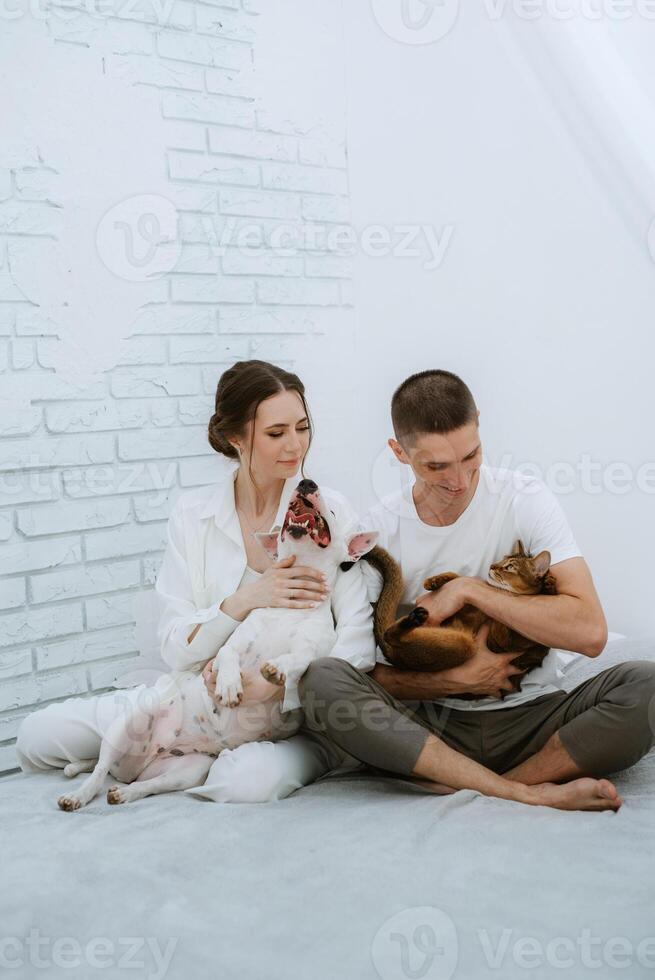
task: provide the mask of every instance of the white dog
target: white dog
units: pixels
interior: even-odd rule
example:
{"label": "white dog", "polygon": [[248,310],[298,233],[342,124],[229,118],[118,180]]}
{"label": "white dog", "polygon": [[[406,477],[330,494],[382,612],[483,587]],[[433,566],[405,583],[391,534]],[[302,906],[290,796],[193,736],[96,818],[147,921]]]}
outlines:
{"label": "white dog", "polygon": [[[143,692],[142,702],[114,721],[103,738],[98,758],[68,764],[63,771],[69,778],[83,771],[92,773],[76,792],[58,798],[60,809],[73,811],[89,803],[101,790],[108,773],[125,785],[109,787],[106,800],[114,805],[151,795],[185,789],[202,783],[220,751],[251,741],[290,737],[302,723],[302,710],[285,711],[279,699],[239,707],[242,696],[241,670],[259,667],[264,677],[278,685],[295,684],[313,659],[330,654],[336,638],[330,602],[324,600],[314,609],[266,608],[254,610],[235,630],[216,656],[217,677],[215,702],[209,697],[202,675],[185,672],[167,676]],[[361,532],[344,539],[331,526],[317,484],[303,479],[291,496],[282,529],[257,536],[274,559],[296,554],[298,563],[322,570],[330,587],[334,585],[341,563],[357,561],[372,548],[378,538],[377,532]]]}

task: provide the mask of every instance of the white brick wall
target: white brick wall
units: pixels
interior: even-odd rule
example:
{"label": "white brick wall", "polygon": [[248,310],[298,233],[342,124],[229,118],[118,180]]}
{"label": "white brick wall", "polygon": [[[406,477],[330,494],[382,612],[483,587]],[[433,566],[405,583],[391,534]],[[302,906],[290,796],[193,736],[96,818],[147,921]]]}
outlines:
{"label": "white brick wall", "polygon": [[[297,336],[320,333],[326,317],[348,305],[349,264],[337,255],[310,251],[301,243],[295,256],[280,255],[271,239],[281,222],[302,235],[304,224],[348,220],[347,174],[343,140],[308,134],[270,107],[260,112],[250,92],[253,64],[257,68],[257,25],[261,5],[255,0],[186,3],[176,0],[168,23],[158,25],[147,2],[125,15],[117,2],[108,16],[82,11],[70,21],[48,14],[48,34],[74,58],[82,50],[92,55],[80,63],[80,87],[84,71],[102,71],[157,92],[167,143],[163,161],[182,245],[178,263],[162,284],[161,300],[142,310],[115,366],[84,386],[57,373],[57,324],[42,317],[5,275],[10,250],[56,236],[60,218],[47,203],[54,175],[45,167],[7,167],[0,175],[0,591],[0,771],[17,768],[12,746],[20,719],[37,706],[107,688],[137,654],[133,608],[134,595],[151,586],[160,564],[170,503],[181,490],[210,482],[215,471],[205,432],[218,376],[233,360],[256,356],[290,365]],[[259,248],[209,248],[227,227],[235,234],[255,225],[260,232]],[[124,147],[138,170],[138,148]],[[16,409],[13,396],[18,390],[27,401]]]}

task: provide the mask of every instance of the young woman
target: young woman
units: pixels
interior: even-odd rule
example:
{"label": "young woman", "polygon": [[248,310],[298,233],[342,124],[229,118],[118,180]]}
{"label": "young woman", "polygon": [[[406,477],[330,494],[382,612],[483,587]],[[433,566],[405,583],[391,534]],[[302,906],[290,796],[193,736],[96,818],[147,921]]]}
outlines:
{"label": "young woman", "polygon": [[[272,564],[254,534],[283,522],[286,499],[299,480],[311,439],[311,423],[302,383],[296,375],[263,361],[238,362],[220,377],[215,398],[215,412],[209,423],[209,442],[214,450],[233,462],[216,485],[181,495],[169,519],[167,548],[156,586],[161,605],[160,634],[162,659],[174,670],[202,672],[210,695],[214,694],[216,675],[210,670],[216,653],[235,628],[255,608],[273,606],[308,608],[320,602],[331,602],[338,637],[332,653],[367,671],[376,663],[371,610],[364,578],[358,564],[346,573],[340,573],[330,596],[319,572],[288,559]],[[184,791],[219,802],[263,802],[281,798],[346,761],[358,764],[320,733],[305,731],[281,742],[251,742],[223,752],[213,764],[204,785]],[[117,714],[147,695],[146,685],[99,695],[71,698],[35,711],[24,720],[17,736],[17,753],[24,772],[61,767],[71,761],[97,757],[102,736]],[[321,486],[322,494],[343,534],[356,529],[357,515],[342,495]],[[243,675],[244,704],[283,696],[285,689],[271,685],[258,673]]]}

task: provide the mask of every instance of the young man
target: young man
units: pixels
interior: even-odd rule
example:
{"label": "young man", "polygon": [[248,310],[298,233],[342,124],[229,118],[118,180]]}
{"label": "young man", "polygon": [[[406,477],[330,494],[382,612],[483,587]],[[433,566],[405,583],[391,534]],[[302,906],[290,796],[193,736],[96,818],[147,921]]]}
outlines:
{"label": "young man", "polygon": [[[429,609],[429,623],[437,625],[468,603],[533,640],[551,648],[541,667],[526,674],[517,693],[509,679],[520,671],[511,664],[516,654],[493,654],[486,645],[488,623],[477,634],[475,656],[463,666],[438,672],[404,671],[389,665],[381,654],[370,674],[334,657],[313,662],[301,683],[307,726],[324,732],[347,753],[376,768],[433,782],[435,791],[468,788],[499,797],[569,809],[618,809],[622,802],[613,784],[601,777],[635,764],[654,744],[648,711],[655,692],[655,663],[631,661],[607,669],[566,694],[557,684],[557,647],[597,658],[608,640],[605,618],[589,571],[557,500],[540,480],[483,464],[477,408],[470,390],[458,376],[444,370],[433,370],[410,376],[395,392],[392,402],[393,439],[388,442],[399,461],[412,469],[416,481],[405,490],[386,498],[366,516],[362,526],[380,531],[380,542],[400,563],[405,584],[404,605],[417,601]],[[518,538],[530,555],[548,549],[558,595],[516,596],[486,584],[489,565],[512,552]],[[462,576],[432,594],[420,595],[425,577],[450,570]],[[373,601],[380,592],[380,576],[371,569]],[[473,701],[452,697],[465,692],[479,695]]]}

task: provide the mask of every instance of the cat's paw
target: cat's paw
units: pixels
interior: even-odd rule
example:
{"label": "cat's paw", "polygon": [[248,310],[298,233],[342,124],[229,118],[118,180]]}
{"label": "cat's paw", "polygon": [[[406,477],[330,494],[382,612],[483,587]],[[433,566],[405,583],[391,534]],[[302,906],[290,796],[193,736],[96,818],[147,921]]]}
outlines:
{"label": "cat's paw", "polygon": [[424,625],[428,619],[429,613],[425,607],[421,606],[416,606],[405,618],[405,624],[406,628],[411,629]]}
{"label": "cat's paw", "polygon": [[442,573],[438,575],[429,577],[424,581],[423,586],[426,591],[437,591],[448,582],[459,577],[456,573],[450,572],[448,573]]}
{"label": "cat's paw", "polygon": [[283,686],[286,682],[286,675],[279,665],[274,662],[276,661],[268,661],[261,665],[260,671],[263,677],[268,681],[278,686]]}

